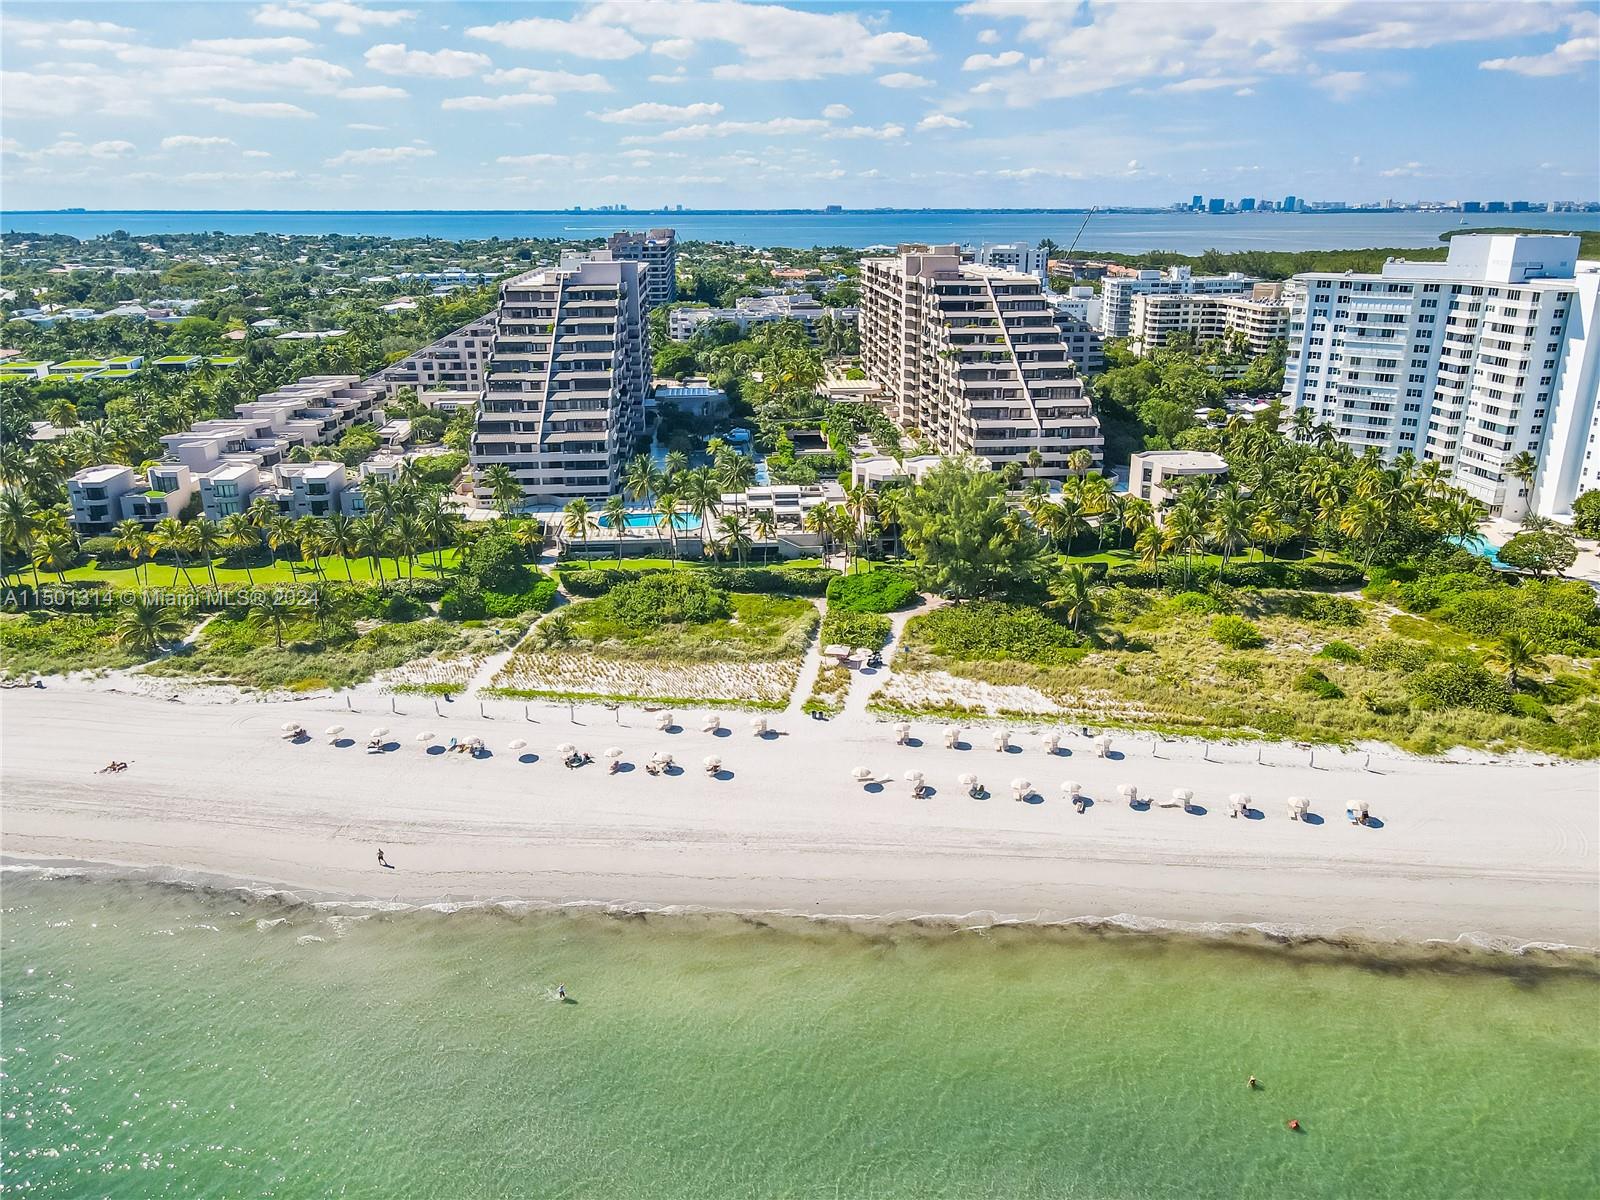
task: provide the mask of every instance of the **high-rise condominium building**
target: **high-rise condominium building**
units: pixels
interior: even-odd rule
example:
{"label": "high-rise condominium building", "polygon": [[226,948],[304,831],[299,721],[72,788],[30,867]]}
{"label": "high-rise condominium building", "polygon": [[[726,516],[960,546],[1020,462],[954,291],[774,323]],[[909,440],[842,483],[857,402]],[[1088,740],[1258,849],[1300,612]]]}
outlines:
{"label": "high-rise condominium building", "polygon": [[1236,295],[1136,294],[1133,298],[1129,334],[1133,348],[1141,355],[1164,345],[1174,333],[1192,333],[1198,342],[1225,340],[1238,336],[1247,354],[1258,356],[1268,352],[1274,341],[1287,338],[1290,311],[1281,298],[1282,287],[1278,284],[1256,284],[1250,292]]}
{"label": "high-rise condominium building", "polygon": [[944,453],[975,455],[998,467],[1013,462],[1026,465],[1031,450],[1041,454],[1040,477],[1064,478],[1070,451],[1084,449],[1099,463],[1103,444],[1100,428],[1036,276],[963,262],[957,245],[901,246],[896,256],[862,260],[860,322],[863,368],[890,396],[891,415],[903,426],[917,429]]}
{"label": "high-rise condominium building", "polygon": [[1019,243],[983,245],[975,254],[974,261],[980,265],[994,267],[1034,275],[1042,285],[1048,286],[1048,253],[1040,248]]}
{"label": "high-rise condominium building", "polygon": [[1222,276],[1193,276],[1189,267],[1172,267],[1165,271],[1150,269],[1123,276],[1106,276],[1102,282],[1102,332],[1109,337],[1128,337],[1131,331],[1133,296],[1143,294],[1180,295],[1212,295],[1248,293],[1257,281],[1238,272]]}
{"label": "high-rise condominium building", "polygon": [[[1379,274],[1297,275],[1287,292],[1292,315],[1284,386],[1290,409],[1307,408],[1342,441],[1359,450],[1375,447],[1389,461],[1405,451],[1449,466],[1452,481],[1498,514],[1515,520],[1532,507],[1545,516],[1566,516],[1576,495],[1598,485],[1596,398],[1600,383],[1600,262],[1580,262],[1576,236],[1472,235],[1452,238],[1446,262],[1388,261]],[[1523,451],[1533,456],[1538,467],[1531,489],[1508,469]]]}
{"label": "high-rise condominium building", "polygon": [[644,433],[643,414],[649,367],[643,294],[647,268],[642,263],[614,261],[608,252],[564,255],[559,266],[530,272],[502,283],[483,399],[470,450],[477,497],[486,503],[494,498],[485,477],[490,467],[503,463],[522,486],[525,501],[537,506],[562,504],[573,498],[604,499],[618,490],[622,466]]}
{"label": "high-rise condominium building", "polygon": [[642,262],[649,267],[644,286],[644,297],[647,309],[672,303],[677,299],[676,272],[676,230],[661,227],[644,233],[621,232],[611,235],[606,244],[613,259],[619,261]]}

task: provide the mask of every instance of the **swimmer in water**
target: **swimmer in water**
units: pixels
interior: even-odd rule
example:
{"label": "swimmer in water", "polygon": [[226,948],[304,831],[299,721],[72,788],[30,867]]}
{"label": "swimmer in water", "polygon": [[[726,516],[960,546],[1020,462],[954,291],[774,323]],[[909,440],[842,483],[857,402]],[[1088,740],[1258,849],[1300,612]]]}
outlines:
{"label": "swimmer in water", "polygon": [[1248,1086],[1250,1090],[1256,1090],[1260,1087],[1258,1080],[1254,1075],[1250,1075],[1248,1079]]}
{"label": "swimmer in water", "polygon": [[1291,1119],[1287,1124],[1288,1130],[1295,1132],[1301,1132],[1301,1123],[1296,1119]]}

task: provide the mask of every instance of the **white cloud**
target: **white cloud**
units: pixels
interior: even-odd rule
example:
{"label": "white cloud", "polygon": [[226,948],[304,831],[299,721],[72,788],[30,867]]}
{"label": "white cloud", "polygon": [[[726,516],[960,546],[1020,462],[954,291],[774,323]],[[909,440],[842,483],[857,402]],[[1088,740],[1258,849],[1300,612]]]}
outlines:
{"label": "white cloud", "polygon": [[267,38],[227,38],[191,40],[185,44],[190,49],[234,55],[251,56],[262,54],[289,53],[300,53],[313,49],[313,44],[305,39],[296,37],[271,37]]}
{"label": "white cloud", "polygon": [[924,88],[933,86],[935,81],[920,75],[907,72],[895,72],[878,77],[878,84],[893,89],[903,89]]}
{"label": "white cloud", "polygon": [[740,0],[663,0],[645,5],[622,0],[604,0],[584,12],[582,20],[615,27],[646,38],[725,44],[735,49],[741,61],[716,65],[711,72],[713,78],[764,81],[820,79],[831,75],[863,74],[887,66],[929,58],[931,47],[922,37],[892,30],[876,30],[856,13],[804,11],[773,3],[745,3]]}
{"label": "white cloud", "polygon": [[926,116],[915,126],[918,131],[929,131],[943,129],[957,129],[970,128],[970,122],[941,113],[934,113]]}
{"label": "white cloud", "polygon": [[415,11],[403,9],[374,9],[344,0],[287,0],[286,4],[270,3],[255,12],[252,19],[257,24],[272,28],[319,29],[322,21],[330,21],[335,32],[350,35],[362,33],[369,27],[388,28],[407,23],[416,17]]}
{"label": "white cloud", "polygon": [[608,93],[615,90],[604,75],[596,73],[580,74],[559,70],[519,67],[492,71],[484,76],[484,82],[494,86],[523,86],[532,91],[554,94],[571,93]]}
{"label": "white cloud", "polygon": [[1491,4],[1470,0],[1387,0],[1380,6],[1365,0],[1323,0],[1291,4],[1281,0],[1234,0],[1226,4],[1202,4],[1179,0],[1073,5],[1039,4],[1026,0],[970,0],[958,10],[963,15],[1010,23],[1018,40],[1036,48],[1035,56],[1004,70],[972,89],[1019,107],[1112,89],[1214,76],[1256,77],[1268,74],[1292,75],[1339,98],[1362,86],[1362,71],[1317,71],[1319,55],[1361,53],[1363,69],[1371,69],[1374,53],[1532,36],[1557,31],[1571,20],[1579,5],[1565,0],[1534,4]]}
{"label": "white cloud", "polygon": [[22,151],[13,140],[7,148],[19,158],[34,161],[46,158],[73,159],[88,158],[110,160],[126,157],[136,149],[133,143],[123,140],[108,140],[91,143],[84,143],[69,135],[48,146],[34,151]]}
{"label": "white cloud", "polygon": [[345,127],[348,129],[358,131],[382,131],[387,129],[387,126],[378,124],[366,123],[348,123]]}
{"label": "white cloud", "polygon": [[990,45],[998,43],[1001,39],[1000,33],[994,29],[983,29],[977,33],[976,39],[980,44]]}
{"label": "white cloud", "polygon": [[827,119],[844,119],[850,117],[854,111],[848,106],[840,103],[826,105],[821,114]]}
{"label": "white cloud", "polygon": [[623,140],[629,143],[656,141],[677,141],[724,137],[738,135],[781,136],[826,133],[830,128],[829,122],[822,119],[780,117],[762,121],[728,121],[696,124],[672,129],[656,135],[631,137]]}
{"label": "white cloud", "polygon": [[674,59],[686,59],[692,55],[695,47],[693,40],[686,38],[675,38],[658,41],[651,45],[650,49],[651,53]]}
{"label": "white cloud", "polygon": [[833,129],[823,136],[828,140],[845,139],[862,139],[895,140],[904,136],[905,128],[901,125],[890,123],[879,127],[869,126],[853,126]]}
{"label": "white cloud", "polygon": [[627,32],[580,17],[570,21],[533,17],[487,25],[468,27],[466,36],[514,49],[548,53],[559,53],[600,60],[617,60],[631,57],[644,50],[644,44]]}
{"label": "white cloud", "polygon": [[313,119],[316,114],[302,107],[286,102],[241,102],[226,98],[211,97],[197,101],[219,112],[230,115],[274,119]]}
{"label": "white cloud", "polygon": [[404,43],[388,43],[371,47],[365,52],[364,61],[369,68],[384,74],[443,79],[465,78],[491,66],[493,61],[481,53],[448,49],[435,51],[409,50]]}
{"label": "white cloud", "polygon": [[341,88],[336,94],[339,99],[359,101],[378,101],[401,100],[409,98],[409,93],[402,88],[380,85]]}
{"label": "white cloud", "polygon": [[1542,55],[1504,57],[1485,60],[1479,63],[1480,69],[1509,72],[1531,77],[1550,77],[1573,73],[1593,67],[1600,58],[1600,36],[1582,36],[1569,39]]}
{"label": "white cloud", "polygon": [[195,149],[219,149],[236,145],[233,139],[221,136],[179,135],[164,137],[160,143],[162,150]]}
{"label": "white cloud", "polygon": [[434,157],[436,153],[433,149],[407,145],[394,147],[374,147],[356,150],[348,150],[324,161],[326,166],[359,165],[381,165]]}
{"label": "white cloud", "polygon": [[679,85],[689,82],[692,78],[681,66],[672,74],[653,74],[647,77],[649,82],[660,85]]}
{"label": "white cloud", "polygon": [[967,56],[962,65],[962,71],[992,70],[1014,66],[1024,61],[1024,56],[1020,51],[1013,50],[994,55],[982,53]]}
{"label": "white cloud", "polygon": [[1,32],[6,36],[21,39],[46,39],[112,37],[124,37],[133,35],[135,31],[130,28],[110,22],[81,19],[72,19],[61,21],[46,21],[17,17],[8,14]]}
{"label": "white cloud", "polygon": [[553,105],[556,101],[555,96],[539,93],[522,92],[493,96],[472,95],[448,98],[441,102],[441,109],[448,111],[496,111],[523,107]]}
{"label": "white cloud", "polygon": [[1380,176],[1388,178],[1417,178],[1423,175],[1423,163],[1412,161],[1399,166],[1379,171]]}
{"label": "white cloud", "polygon": [[249,158],[271,158],[270,152],[252,149],[242,151],[242,157]]}
{"label": "white cloud", "polygon": [[539,153],[524,155],[509,155],[497,157],[495,161],[499,164],[518,166],[547,166],[564,165],[571,161],[570,156],[559,154]]}
{"label": "white cloud", "polygon": [[598,120],[609,123],[636,124],[679,121],[692,121],[720,114],[724,106],[715,102],[699,102],[682,105],[672,105],[653,102],[644,102],[621,109],[595,114]]}
{"label": "white cloud", "polygon": [[1167,93],[1184,94],[1245,87],[1259,80],[1254,77],[1208,76],[1187,79],[1165,85],[1161,90]]}

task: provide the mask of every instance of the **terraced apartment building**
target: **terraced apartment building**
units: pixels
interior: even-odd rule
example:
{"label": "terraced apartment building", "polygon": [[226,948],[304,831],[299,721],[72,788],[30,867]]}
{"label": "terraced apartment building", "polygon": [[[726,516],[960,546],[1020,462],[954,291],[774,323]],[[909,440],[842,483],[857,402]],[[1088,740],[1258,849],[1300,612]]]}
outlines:
{"label": "terraced apartment building", "polygon": [[863,369],[889,396],[889,415],[905,428],[917,430],[945,454],[975,455],[997,468],[1013,462],[1026,466],[1033,450],[1044,460],[1032,477],[1063,479],[1069,474],[1067,455],[1085,449],[1099,466],[1104,442],[1099,424],[1037,276],[963,262],[957,245],[905,246],[892,257],[864,259],[861,265],[860,331]]}
{"label": "terraced apartment building", "polygon": [[476,496],[487,505],[493,500],[484,475],[493,465],[506,465],[521,485],[527,508],[559,506],[578,496],[595,502],[619,491],[623,464],[636,449],[644,430],[644,404],[649,377],[644,288],[647,268],[644,263],[617,261],[609,251],[564,254],[558,266],[529,272],[501,284],[479,416],[470,449]]}

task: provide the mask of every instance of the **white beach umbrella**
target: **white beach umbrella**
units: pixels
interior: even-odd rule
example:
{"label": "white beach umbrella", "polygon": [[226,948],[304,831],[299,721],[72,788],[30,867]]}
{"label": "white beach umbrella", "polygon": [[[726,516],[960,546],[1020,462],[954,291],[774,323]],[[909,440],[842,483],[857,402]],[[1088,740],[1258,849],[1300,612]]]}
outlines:
{"label": "white beach umbrella", "polygon": [[[436,737],[435,733],[428,731],[418,733],[415,737],[415,741],[420,745],[424,747]],[[375,738],[383,736],[375,732],[373,736]]]}
{"label": "white beach umbrella", "polygon": [[767,730],[768,724],[766,718],[761,716],[750,717],[748,724],[752,731],[757,735],[763,734]]}
{"label": "white beach umbrella", "polygon": [[719,756],[713,755],[707,755],[703,761],[704,765],[708,770],[715,771],[721,767],[722,761]]}
{"label": "white beach umbrella", "polygon": [[720,719],[717,715],[711,714],[706,714],[702,719],[701,728],[703,732],[714,732],[720,729],[721,724]]}
{"label": "white beach umbrella", "polygon": [[1031,793],[1031,782],[1023,778],[1012,779],[1011,786],[1015,799],[1021,800]]}
{"label": "white beach umbrella", "polygon": [[279,728],[284,732],[291,732],[297,730],[299,727],[298,723],[291,721],[283,723]]}
{"label": "white beach umbrella", "polygon": [[998,730],[993,733],[993,740],[994,748],[998,751],[1003,751],[1008,747],[1010,736],[1009,732],[1004,730]]}
{"label": "white beach umbrella", "polygon": [[960,742],[962,730],[952,727],[946,731],[944,740],[946,748],[953,748]]}
{"label": "white beach umbrella", "polygon": [[911,725],[907,722],[899,722],[894,726],[896,734],[896,739],[898,744],[903,744],[909,739],[911,731]]}
{"label": "white beach umbrella", "polygon": [[618,759],[622,756],[623,752],[622,748],[616,746],[612,746],[606,748],[603,752],[604,756],[609,759]]}
{"label": "white beach umbrella", "polygon": [[1096,749],[1098,756],[1103,757],[1108,755],[1111,747],[1112,741],[1108,735],[1102,734],[1095,738],[1093,743]]}
{"label": "white beach umbrella", "polygon": [[1290,796],[1288,800],[1288,809],[1291,820],[1297,820],[1309,811],[1309,800],[1302,796]]}
{"label": "white beach umbrella", "polygon": [[1187,810],[1194,796],[1192,789],[1179,787],[1172,790],[1172,802]]}
{"label": "white beach umbrella", "polygon": [[903,776],[906,782],[916,785],[921,784],[926,777],[922,771],[913,769],[905,772]]}
{"label": "white beach umbrella", "polygon": [[873,773],[871,769],[864,766],[857,766],[851,770],[851,775],[854,779],[864,782],[873,778]]}
{"label": "white beach umbrella", "polygon": [[508,748],[514,751],[518,751],[526,748],[528,744],[526,740],[521,738],[512,739],[508,744]]}
{"label": "white beach umbrella", "polygon": [[658,730],[665,730],[669,728],[673,725],[673,714],[669,711],[664,711],[657,714],[656,723]]}
{"label": "white beach umbrella", "polygon": [[1061,785],[1061,789],[1064,794],[1070,798],[1076,798],[1081,793],[1081,784],[1075,781],[1064,781]]}
{"label": "white beach umbrella", "polygon": [[570,755],[576,753],[576,746],[571,743],[563,743],[557,746],[557,752],[563,756]]}
{"label": "white beach umbrella", "polygon": [[969,787],[975,787],[978,783],[978,776],[973,773],[965,773],[958,776],[958,782],[964,786]]}
{"label": "white beach umbrella", "polygon": [[334,724],[326,728],[324,734],[331,739],[336,739],[344,731],[344,727],[338,724]]}
{"label": "white beach umbrella", "polygon": [[1118,785],[1117,790],[1120,796],[1126,801],[1131,804],[1136,802],[1138,798],[1138,790],[1136,786],[1127,783]]}
{"label": "white beach umbrella", "polygon": [[378,739],[388,736],[389,731],[388,727],[376,727],[370,731],[369,738]]}
{"label": "white beach umbrella", "polygon": [[1042,744],[1044,749],[1047,754],[1055,754],[1059,748],[1060,740],[1060,735],[1058,731],[1048,731],[1042,735]]}
{"label": "white beach umbrella", "polygon": [[1248,811],[1251,801],[1249,794],[1236,792],[1229,795],[1230,809],[1236,813]]}

